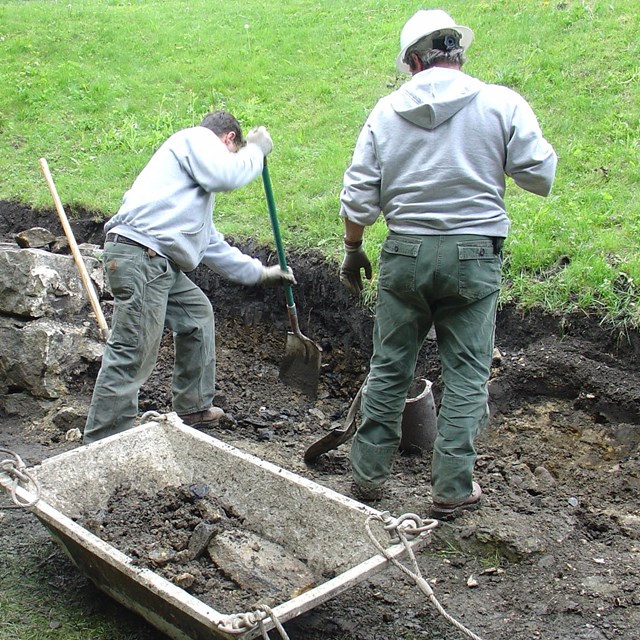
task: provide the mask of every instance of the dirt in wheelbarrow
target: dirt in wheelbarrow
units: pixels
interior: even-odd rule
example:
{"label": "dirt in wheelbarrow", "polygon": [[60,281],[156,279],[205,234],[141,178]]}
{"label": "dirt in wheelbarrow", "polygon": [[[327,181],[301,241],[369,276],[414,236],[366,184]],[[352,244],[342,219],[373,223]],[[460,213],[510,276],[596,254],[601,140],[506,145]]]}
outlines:
{"label": "dirt in wheelbarrow", "polygon": [[[284,624],[292,640],[376,640],[451,639],[465,637],[465,629],[487,640],[540,639],[569,640],[636,639],[640,621],[640,377],[638,333],[614,329],[600,318],[579,314],[556,316],[538,311],[522,312],[509,304],[499,309],[490,392],[491,420],[477,440],[478,458],[476,477],[484,492],[481,507],[439,527],[417,557],[418,568],[441,605],[462,629],[444,618],[410,577],[393,567]],[[331,429],[341,426],[367,370],[372,328],[372,315],[340,289],[335,266],[314,253],[291,253],[289,260],[299,280],[295,293],[303,331],[324,347],[317,400],[279,382],[278,371],[286,341],[287,321],[282,292],[232,286],[201,267],[191,275],[209,296],[216,312],[217,402],[228,416],[208,434],[347,495],[351,495],[348,442],[308,465],[303,458],[306,449]],[[0,609],[18,612],[3,619],[9,638],[161,638],[155,629],[94,588],[62,553],[34,517],[20,510],[0,510]],[[50,408],[35,400],[24,411],[4,412],[0,424],[0,445],[17,451],[29,465],[81,444],[65,440],[66,426],[53,423]],[[430,500],[430,455],[398,455],[382,498],[372,506],[396,515],[412,513],[427,517]],[[157,367],[140,393],[140,411],[171,411],[172,344],[169,334],[163,340]],[[426,340],[415,374],[432,381],[436,406],[442,391],[436,341]],[[60,401],[83,417],[97,372],[93,368],[85,376],[70,381],[71,394]],[[52,212],[25,210],[11,204],[4,217],[18,225],[56,227]],[[81,240],[102,243],[102,226],[81,211],[74,230]],[[134,502],[125,528],[142,542],[148,533]],[[241,242],[240,247],[266,261],[275,261],[269,249]],[[196,581],[186,589],[203,589]]]}

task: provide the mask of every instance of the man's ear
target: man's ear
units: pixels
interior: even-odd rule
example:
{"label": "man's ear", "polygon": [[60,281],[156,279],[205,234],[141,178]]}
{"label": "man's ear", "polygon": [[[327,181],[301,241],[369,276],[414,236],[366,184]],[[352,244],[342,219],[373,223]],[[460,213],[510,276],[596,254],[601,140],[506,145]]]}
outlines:
{"label": "man's ear", "polygon": [[422,71],[422,63],[417,53],[412,51],[409,58],[409,67],[412,72],[417,71]]}

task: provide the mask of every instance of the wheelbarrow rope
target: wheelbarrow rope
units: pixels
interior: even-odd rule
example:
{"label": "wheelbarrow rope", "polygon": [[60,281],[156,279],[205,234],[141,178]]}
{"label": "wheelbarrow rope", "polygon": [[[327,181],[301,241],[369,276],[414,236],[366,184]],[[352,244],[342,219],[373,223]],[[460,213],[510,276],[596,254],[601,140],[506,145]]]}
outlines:
{"label": "wheelbarrow rope", "polygon": [[[270,607],[264,604],[258,604],[255,609],[259,610],[264,611],[272,621],[274,625],[280,634],[282,640],[289,640],[289,637],[285,631],[282,625],[277,618],[273,612]],[[270,640],[269,635],[265,627],[263,618],[261,618],[258,623],[264,640]]]}
{"label": "wheelbarrow rope", "polygon": [[153,411],[148,411],[143,414],[140,419],[140,424],[145,424],[143,423],[159,420],[161,420],[164,416],[158,412],[151,410]]}
{"label": "wheelbarrow rope", "polygon": [[227,617],[216,623],[220,630],[233,635],[241,635],[259,626],[264,640],[269,640],[269,636],[264,623],[267,618],[271,618],[274,625],[280,634],[282,640],[290,640],[282,625],[273,612],[266,604],[258,604],[253,611],[235,614]]}
{"label": "wheelbarrow rope", "polygon": [[[443,617],[467,637],[473,640],[483,640],[480,636],[475,634],[451,616],[438,601],[430,585],[422,576],[414,554],[408,542],[409,538],[414,538],[422,533],[429,532],[438,526],[438,520],[428,520],[423,522],[416,514],[406,514],[397,518],[392,518],[388,511],[383,513],[370,515],[365,522],[365,528],[372,542],[379,552],[395,566],[412,579],[420,589],[428,598]],[[383,523],[385,530],[389,532],[393,531],[395,535],[391,538],[392,543],[401,542],[405,549],[413,567],[413,571],[407,568],[395,558],[391,556],[378,540],[371,530],[371,523],[374,519]]]}
{"label": "wheelbarrow rope", "polygon": [[[12,457],[0,461],[0,472],[5,472],[12,480],[11,489],[10,493],[14,504],[2,507],[4,509],[12,509],[21,508],[28,509],[34,506],[40,500],[40,486],[37,480],[27,469],[20,456],[8,449],[0,448],[0,454],[8,455]],[[22,501],[17,495],[17,488],[22,483],[25,489],[31,484],[34,487],[33,498],[27,501]]]}

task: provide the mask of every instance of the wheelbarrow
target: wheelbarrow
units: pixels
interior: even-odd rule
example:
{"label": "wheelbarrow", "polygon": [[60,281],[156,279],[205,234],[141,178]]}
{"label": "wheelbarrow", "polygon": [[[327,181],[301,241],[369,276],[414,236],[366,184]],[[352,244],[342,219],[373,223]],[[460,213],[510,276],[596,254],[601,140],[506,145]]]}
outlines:
{"label": "wheelbarrow", "polygon": [[[380,529],[376,545],[369,534],[372,520],[388,521],[389,515],[242,451],[183,424],[176,414],[167,414],[133,429],[43,460],[42,464],[10,474],[4,461],[0,467],[0,485],[44,524],[72,561],[96,586],[142,617],[166,635],[177,640],[252,639],[313,608],[383,570],[407,549],[418,549],[427,542],[435,521],[409,526],[409,541],[402,535],[394,537],[388,525]],[[220,499],[230,506],[255,534],[271,541],[305,563],[315,577],[315,584],[295,597],[249,611],[219,611],[124,553],[79,524],[79,513],[101,510],[122,484],[131,484],[149,493],[168,487],[206,483]]]}

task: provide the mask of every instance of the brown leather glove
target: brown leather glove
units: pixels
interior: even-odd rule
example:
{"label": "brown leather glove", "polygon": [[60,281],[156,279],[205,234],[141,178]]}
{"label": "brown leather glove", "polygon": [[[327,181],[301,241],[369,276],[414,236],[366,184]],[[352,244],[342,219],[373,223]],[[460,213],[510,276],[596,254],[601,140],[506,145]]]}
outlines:
{"label": "brown leather glove", "polygon": [[363,289],[363,284],[361,274],[361,269],[364,269],[365,277],[370,280],[372,277],[372,266],[361,244],[356,246],[348,245],[346,242],[344,246],[345,254],[340,270],[340,281],[350,292],[359,297]]}

